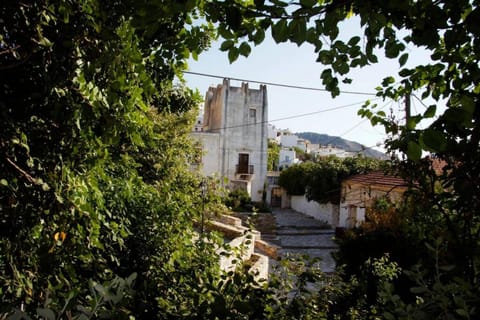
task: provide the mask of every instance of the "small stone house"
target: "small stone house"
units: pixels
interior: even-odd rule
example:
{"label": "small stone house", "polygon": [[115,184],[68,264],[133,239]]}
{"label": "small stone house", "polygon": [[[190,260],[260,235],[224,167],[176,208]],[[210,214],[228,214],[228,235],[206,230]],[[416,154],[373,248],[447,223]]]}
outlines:
{"label": "small stone house", "polygon": [[337,226],[344,228],[352,228],[360,225],[365,219],[366,208],[370,207],[374,203],[375,199],[387,196],[391,201],[396,202],[401,200],[404,193],[408,188],[406,181],[401,178],[385,174],[383,171],[376,171],[368,173],[356,175],[344,180],[341,187],[341,200],[339,213],[339,217],[332,218],[338,221]]}

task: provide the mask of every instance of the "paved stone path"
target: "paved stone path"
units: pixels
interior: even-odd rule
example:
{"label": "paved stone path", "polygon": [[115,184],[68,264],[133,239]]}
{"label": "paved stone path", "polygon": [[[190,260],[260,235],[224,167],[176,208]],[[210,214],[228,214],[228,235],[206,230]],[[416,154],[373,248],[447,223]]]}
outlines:
{"label": "paved stone path", "polygon": [[331,229],[325,229],[325,226],[318,220],[306,215],[290,209],[282,209],[276,208],[272,211],[276,221],[276,244],[281,247],[281,254],[291,253],[292,254],[306,254],[313,258],[320,258],[320,268],[325,272],[333,272],[335,269],[335,263],[331,253],[336,250],[337,246],[332,239],[335,232]]}

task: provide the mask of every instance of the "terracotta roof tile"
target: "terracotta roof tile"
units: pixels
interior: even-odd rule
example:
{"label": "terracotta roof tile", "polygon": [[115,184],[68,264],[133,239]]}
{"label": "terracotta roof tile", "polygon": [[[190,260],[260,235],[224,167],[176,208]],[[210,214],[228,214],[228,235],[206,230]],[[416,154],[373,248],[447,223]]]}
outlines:
{"label": "terracotta roof tile", "polygon": [[437,175],[441,175],[443,173],[443,169],[447,164],[447,162],[443,160],[437,158],[433,158],[431,164],[432,169],[434,170]]}
{"label": "terracotta roof tile", "polygon": [[364,174],[360,174],[352,176],[344,180],[344,182],[358,183],[362,184],[371,185],[379,185],[395,187],[407,187],[408,185],[404,179],[390,175],[385,175],[384,171],[374,171],[369,173]]}

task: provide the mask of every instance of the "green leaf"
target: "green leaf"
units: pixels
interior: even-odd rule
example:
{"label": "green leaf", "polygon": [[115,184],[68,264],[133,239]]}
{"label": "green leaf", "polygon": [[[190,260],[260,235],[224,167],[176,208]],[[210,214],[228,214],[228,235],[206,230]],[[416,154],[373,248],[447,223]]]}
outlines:
{"label": "green leaf", "polygon": [[459,315],[466,318],[469,318],[469,313],[464,309],[456,309],[455,312]]}
{"label": "green leaf", "polygon": [[232,40],[227,40],[225,41],[221,44],[220,49],[222,51],[227,51],[231,49],[234,45],[234,41]]}
{"label": "green leaf", "polygon": [[243,42],[240,46],[239,49],[239,53],[244,56],[247,57],[248,57],[251,51],[251,47],[250,46],[247,42]]}
{"label": "green leaf", "polygon": [[4,186],[8,186],[8,181],[5,179],[1,179],[0,181],[0,185]]}
{"label": "green leaf", "polygon": [[360,42],[361,38],[359,36],[355,36],[353,37],[348,41],[348,45],[350,46],[354,46],[358,44]]}
{"label": "green leaf", "polygon": [[427,288],[423,287],[412,287],[411,289],[410,287],[410,292],[415,294],[419,294],[424,293],[428,291]]}
{"label": "green leaf", "polygon": [[447,142],[444,133],[441,132],[437,130],[431,129],[427,129],[423,132],[422,136],[422,140],[426,147],[432,151],[435,152],[441,151],[445,150],[445,149]]}
{"label": "green leaf", "polygon": [[288,26],[289,34],[291,38],[290,39],[299,46],[304,42],[306,41],[307,31],[306,24],[306,20],[304,19],[293,19]]}
{"label": "green leaf", "polygon": [[394,83],[395,82],[395,78],[391,76],[384,78],[382,82],[382,86],[384,87],[388,87],[387,86]]}
{"label": "green leaf", "polygon": [[282,19],[277,22],[277,23],[273,25],[271,31],[273,39],[278,43],[287,41],[288,37],[288,27],[287,20],[283,19]]}
{"label": "green leaf", "polygon": [[302,7],[311,8],[317,3],[317,0],[300,0],[300,5],[301,3]]}
{"label": "green leaf", "polygon": [[410,69],[403,68],[405,69],[400,70],[399,75],[402,77],[408,77],[414,73],[414,70]]}
{"label": "green leaf", "polygon": [[340,61],[338,61],[332,65],[335,71],[343,75],[348,73],[350,69],[348,64],[346,62]]}
{"label": "green leaf", "polygon": [[400,67],[403,67],[407,61],[409,56],[408,53],[404,53],[404,54],[400,56],[399,61]]}
{"label": "green leaf", "polygon": [[407,151],[406,151],[408,158],[414,161],[416,161],[420,159],[422,154],[422,150],[420,146],[416,142],[412,141],[409,141],[407,147]]}
{"label": "green leaf", "polygon": [[237,60],[240,52],[239,51],[236,47],[232,47],[229,51],[228,54],[229,62],[232,63]]}
{"label": "green leaf", "polygon": [[234,37],[234,34],[229,30],[223,26],[219,26],[218,30],[217,31],[220,36],[225,39],[230,39]]}
{"label": "green leaf", "polygon": [[315,28],[312,27],[308,29],[306,35],[306,41],[310,43],[315,45],[316,47],[320,46],[321,49],[322,43],[323,42],[319,41],[319,37]]}
{"label": "green leaf", "polygon": [[53,43],[47,38],[43,36],[40,36],[42,37],[38,40],[38,44],[44,47],[45,47],[49,48],[53,46]]}
{"label": "green leaf", "polygon": [[328,65],[332,63],[334,58],[334,57],[333,53],[329,50],[321,50],[318,54],[317,60],[316,61],[321,63],[325,65]]}
{"label": "green leaf", "polygon": [[56,318],[55,314],[51,309],[43,308],[38,308],[36,311],[39,316],[44,318],[47,320],[55,320]]}
{"label": "green leaf", "polygon": [[341,40],[337,40],[333,45],[333,47],[337,49],[339,53],[347,53],[349,51],[349,47],[342,41]]}
{"label": "green leaf", "polygon": [[378,59],[376,55],[372,53],[371,53],[367,54],[367,56],[368,61],[369,61],[373,63],[377,63],[378,61]]}
{"label": "green leaf", "polygon": [[475,111],[475,102],[474,100],[471,96],[463,95],[460,100],[463,111],[464,110],[471,114]]}
{"label": "green leaf", "polygon": [[430,105],[425,112],[423,116],[425,118],[433,118],[431,117],[435,116],[436,112],[436,105]]}
{"label": "green leaf", "polygon": [[255,45],[262,43],[265,38],[265,33],[263,29],[258,29],[256,33],[252,36],[252,39]]}
{"label": "green leaf", "polygon": [[411,116],[408,120],[406,124],[406,126],[408,130],[414,130],[419,122],[421,121],[421,117],[419,116]]}

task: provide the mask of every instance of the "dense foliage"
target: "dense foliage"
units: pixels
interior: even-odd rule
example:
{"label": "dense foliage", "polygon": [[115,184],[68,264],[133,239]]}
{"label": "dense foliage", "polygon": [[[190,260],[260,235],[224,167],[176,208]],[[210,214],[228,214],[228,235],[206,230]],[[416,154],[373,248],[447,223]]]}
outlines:
{"label": "dense foliage", "polygon": [[[37,1],[29,3],[8,1],[1,5],[0,48],[0,119],[2,126],[0,134],[0,315],[14,307],[35,315],[37,308],[55,310],[57,318],[69,318],[73,309],[85,316],[97,317],[101,309],[96,298],[101,283],[115,288],[122,287],[116,299],[119,304],[110,315],[115,318],[134,316],[152,318],[160,313],[176,315],[191,309],[184,291],[217,268],[210,249],[200,253],[193,244],[193,221],[199,215],[199,182],[188,170],[190,143],[189,135],[198,99],[192,91],[171,84],[189,54],[201,51],[208,44],[209,28],[190,25],[195,8],[177,4],[84,1]],[[102,308],[114,308],[113,304],[105,303]],[[119,287],[122,278],[131,280]]]}
{"label": "dense foliage", "polygon": [[305,195],[308,200],[313,200],[322,203],[332,203],[336,204],[340,203],[341,185],[343,180],[353,175],[381,169],[382,165],[382,161],[370,158],[361,157],[345,158],[339,158],[335,156],[320,157],[316,162],[307,162],[294,165],[282,171],[279,178],[279,185],[283,187],[291,195]]}
{"label": "dense foliage", "polygon": [[279,157],[280,149],[280,145],[274,142],[270,141],[268,142],[268,146],[267,153],[268,151],[267,158],[267,170],[270,171],[275,171],[278,169]]}
{"label": "dense foliage", "polygon": [[[480,160],[479,0],[429,0],[405,1],[349,0],[345,1],[303,0],[293,2],[255,0],[199,1],[39,1],[29,2],[4,1],[0,7],[0,231],[0,317],[17,307],[38,318],[155,318],[376,318],[399,319],[478,318],[480,262]],[[294,292],[280,277],[273,280],[270,287],[251,286],[251,275],[216,277],[217,267],[212,255],[214,240],[195,242],[192,221],[199,216],[201,198],[197,179],[186,170],[191,151],[187,137],[196,97],[189,89],[173,87],[174,76],[180,77],[187,57],[195,57],[207,47],[214,31],[211,22],[224,40],[221,47],[232,61],[251,52],[250,44],[260,44],[269,29],[275,42],[311,43],[319,61],[325,66],[320,77],[333,96],[340,94],[340,82],[347,84],[349,70],[377,62],[379,52],[399,62],[401,70],[383,81],[377,95],[398,100],[416,93],[433,101],[423,113],[410,115],[402,124],[367,103],[358,113],[376,124],[382,124],[390,135],[388,150],[406,159],[398,162],[399,171],[415,185],[405,206],[394,210],[402,218],[399,227],[388,226],[388,239],[369,229],[365,249],[383,248],[356,261],[364,270],[343,279],[321,277],[313,266],[294,262],[296,285]],[[429,50],[432,62],[406,69],[410,45]],[[422,254],[406,264],[386,242],[405,243]],[[357,15],[360,27],[349,39],[338,38],[342,21]],[[307,192],[312,200],[325,201],[323,177]],[[442,172],[433,170],[431,160],[420,160],[423,151],[432,152],[444,165]],[[414,285],[401,293],[394,280],[406,276]],[[322,174],[329,179],[336,179],[327,165]],[[439,100],[447,103],[445,112],[437,112]],[[418,126],[423,119],[435,119],[424,127]],[[309,282],[318,280],[323,286],[312,287]]]}

